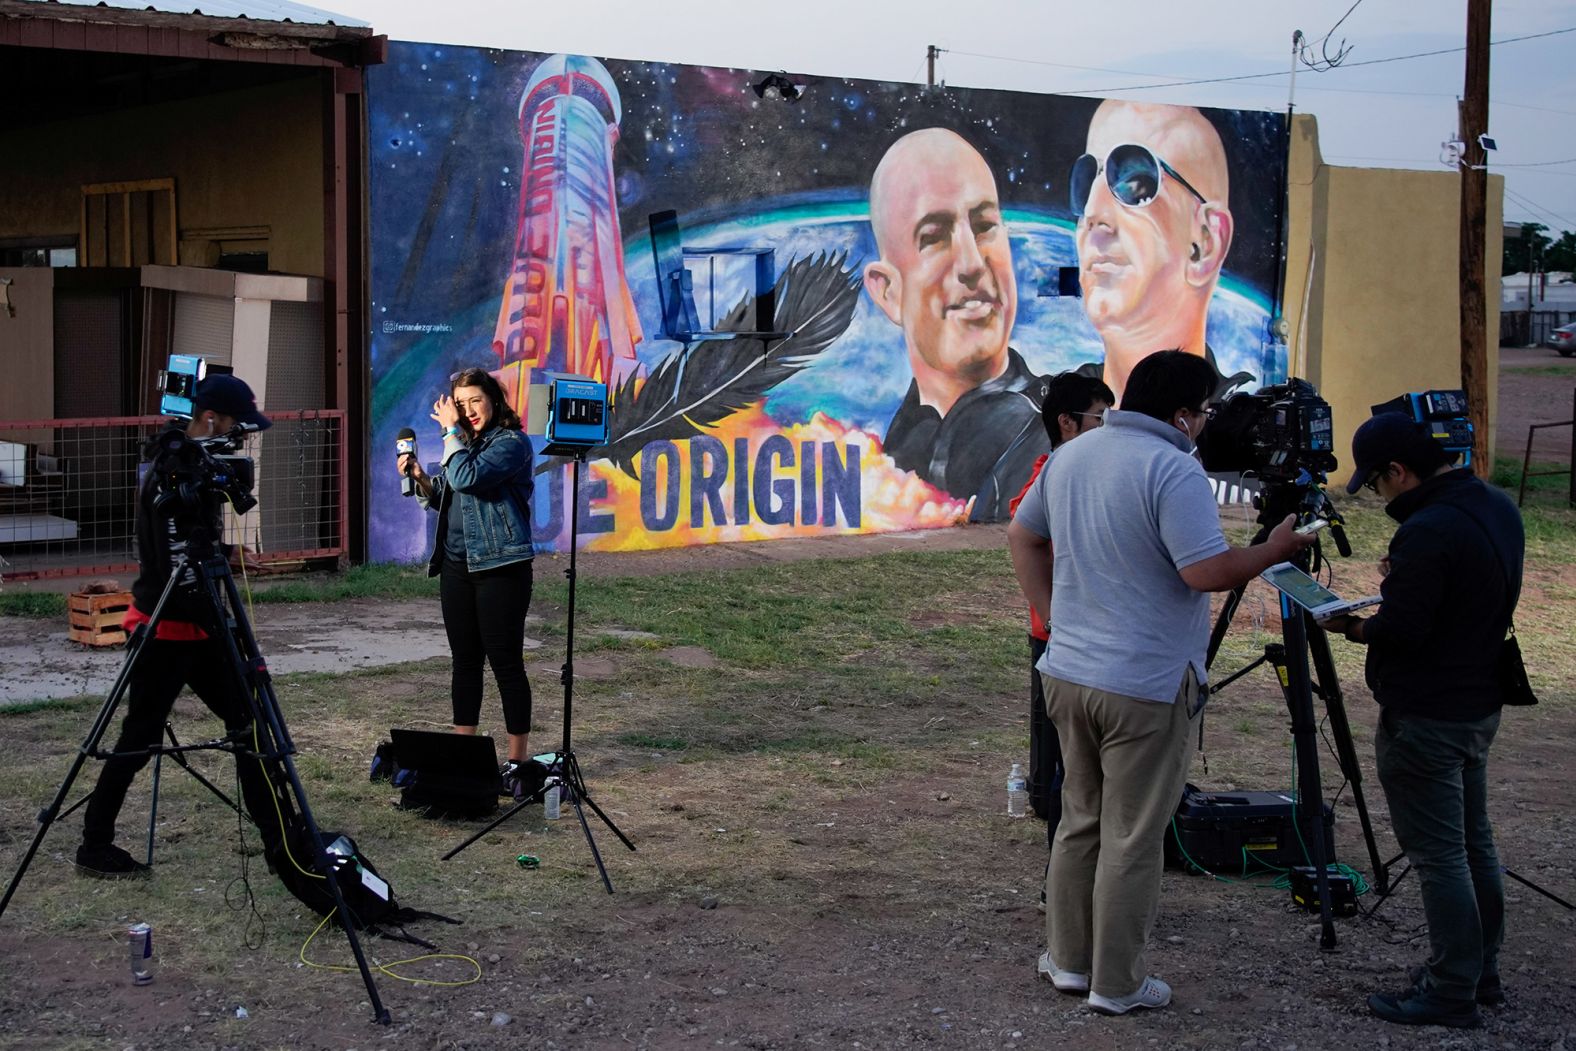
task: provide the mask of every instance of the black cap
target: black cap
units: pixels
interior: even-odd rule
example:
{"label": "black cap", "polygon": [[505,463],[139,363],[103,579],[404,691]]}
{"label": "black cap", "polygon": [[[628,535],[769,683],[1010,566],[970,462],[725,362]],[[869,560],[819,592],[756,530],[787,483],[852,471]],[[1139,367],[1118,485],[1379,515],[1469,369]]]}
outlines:
{"label": "black cap", "polygon": [[1355,494],[1374,472],[1392,462],[1406,459],[1408,454],[1423,447],[1423,443],[1437,445],[1424,427],[1405,414],[1390,412],[1373,416],[1362,424],[1354,434],[1352,445],[1354,471],[1346,486],[1347,494]]}
{"label": "black cap", "polygon": [[260,430],[265,430],[271,426],[271,421],[259,411],[254,393],[246,383],[232,374],[215,374],[208,376],[199,383],[193,402],[197,411],[210,410]]}

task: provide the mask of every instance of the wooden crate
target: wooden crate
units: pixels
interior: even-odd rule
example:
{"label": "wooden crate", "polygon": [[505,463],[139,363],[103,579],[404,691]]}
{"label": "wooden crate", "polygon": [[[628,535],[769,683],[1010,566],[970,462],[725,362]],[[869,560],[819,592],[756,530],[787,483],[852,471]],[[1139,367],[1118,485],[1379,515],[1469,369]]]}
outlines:
{"label": "wooden crate", "polygon": [[127,635],[120,625],[132,601],[131,592],[124,591],[111,593],[75,593],[69,596],[68,603],[70,628],[69,633],[70,640],[87,646],[100,647],[125,644]]}

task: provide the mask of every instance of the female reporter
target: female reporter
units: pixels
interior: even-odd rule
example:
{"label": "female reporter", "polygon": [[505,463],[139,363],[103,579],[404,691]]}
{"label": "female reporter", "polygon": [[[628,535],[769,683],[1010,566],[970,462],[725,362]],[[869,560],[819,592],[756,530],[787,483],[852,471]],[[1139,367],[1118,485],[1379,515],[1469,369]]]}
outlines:
{"label": "female reporter", "polygon": [[428,575],[439,576],[442,613],[452,655],[451,685],[454,733],[477,733],[482,695],[484,659],[491,668],[500,692],[508,738],[508,758],[502,772],[507,782],[529,758],[531,695],[523,660],[524,624],[532,588],[532,546],[529,506],[533,480],[533,450],[497,379],[481,368],[469,368],[451,376],[451,391],[433,404],[432,418],[443,428],[442,474],[429,477],[411,454],[399,456],[397,467],[415,480],[421,504],[439,515]]}

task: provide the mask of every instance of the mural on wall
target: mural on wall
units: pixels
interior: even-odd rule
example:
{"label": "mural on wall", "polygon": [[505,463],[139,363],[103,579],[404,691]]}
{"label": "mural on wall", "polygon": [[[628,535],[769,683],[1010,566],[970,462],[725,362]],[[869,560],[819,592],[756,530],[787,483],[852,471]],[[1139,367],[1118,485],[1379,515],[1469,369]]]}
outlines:
{"label": "mural on wall", "polygon": [[[1037,411],[1044,377],[1073,367],[1103,375],[1119,396],[1131,365],[1150,351],[1179,347],[1211,358],[1223,392],[1285,379],[1284,351],[1266,333],[1278,246],[1285,121],[1280,115],[846,80],[793,83],[747,71],[396,43],[370,79],[373,449],[391,448],[400,428],[415,427],[429,459],[438,445],[429,406],[463,366],[493,370],[523,416],[527,386],[556,371],[602,379],[612,391],[611,435],[571,495],[566,464],[539,457],[533,511],[534,538],[546,549],[566,546],[574,506],[583,547],[613,550],[803,535],[885,531],[1000,519],[1047,442]],[[400,493],[391,457],[371,463],[371,557],[405,562],[425,555],[432,524]]]}

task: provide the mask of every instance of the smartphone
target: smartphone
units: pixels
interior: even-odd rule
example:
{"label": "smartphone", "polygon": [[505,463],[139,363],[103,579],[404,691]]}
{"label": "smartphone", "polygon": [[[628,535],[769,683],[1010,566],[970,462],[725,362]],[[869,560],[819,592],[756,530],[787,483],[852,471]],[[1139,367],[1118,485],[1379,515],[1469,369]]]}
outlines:
{"label": "smartphone", "polygon": [[1316,518],[1303,525],[1296,528],[1295,532],[1305,536],[1315,534],[1329,525],[1328,520],[1321,518]]}

